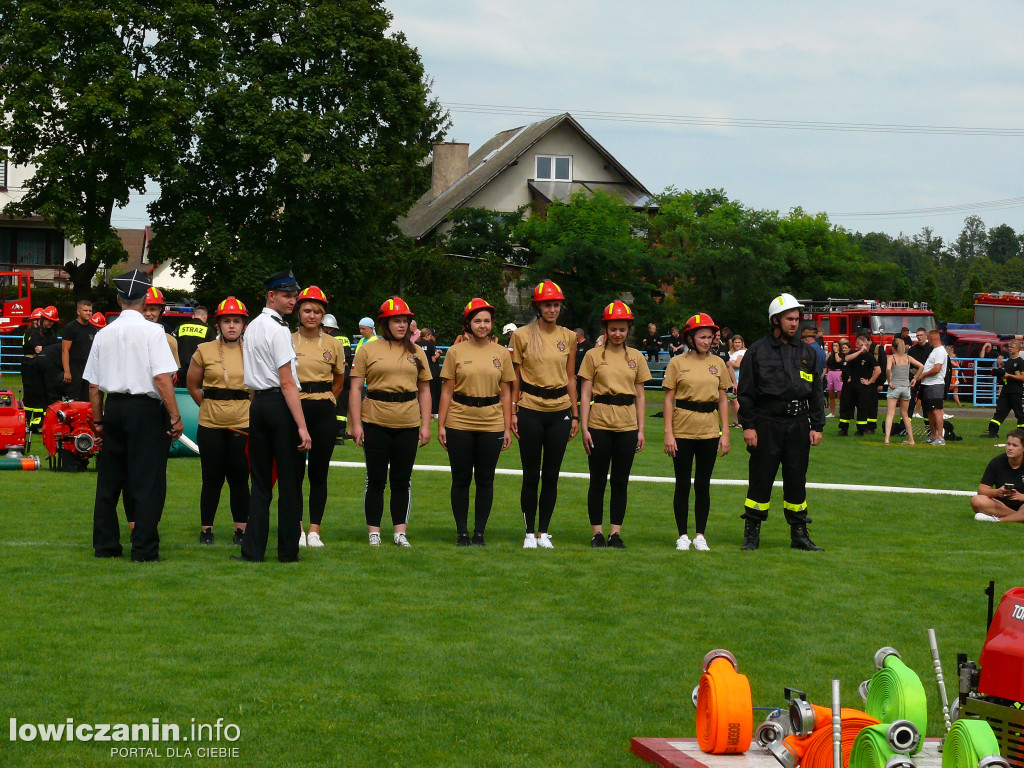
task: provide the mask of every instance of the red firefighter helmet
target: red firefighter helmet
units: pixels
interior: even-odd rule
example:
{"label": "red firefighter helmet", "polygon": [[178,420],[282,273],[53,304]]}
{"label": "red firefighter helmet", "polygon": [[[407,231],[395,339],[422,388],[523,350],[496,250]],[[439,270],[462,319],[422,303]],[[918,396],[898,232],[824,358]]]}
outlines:
{"label": "red firefighter helmet", "polygon": [[472,299],[464,308],[464,322],[468,322],[471,316],[475,314],[478,310],[488,310],[493,320],[495,312],[495,307],[482,298],[477,297]]}
{"label": "red firefighter helmet", "polygon": [[42,316],[43,308],[39,307],[32,311],[32,312],[29,316],[29,320],[40,319]]}
{"label": "red firefighter helmet", "polygon": [[702,328],[708,328],[715,332],[720,330],[711,317],[705,313],[698,313],[687,319],[684,328],[684,335],[695,331]]}
{"label": "red firefighter helmet", "polygon": [[95,312],[90,319],[90,324],[97,328],[103,328],[106,324],[106,320],[104,315],[100,312]]}
{"label": "red firefighter helmet", "polygon": [[51,305],[43,309],[41,313],[41,317],[55,322],[59,322],[59,314],[56,307]]}
{"label": "red firefighter helmet", "polygon": [[322,303],[326,312],[327,304],[328,304],[326,296],[320,288],[314,285],[306,288],[299,293],[297,299],[297,303],[308,300],[316,301]]}
{"label": "red firefighter helmet", "polygon": [[150,287],[146,291],[144,306],[165,306],[166,304],[162,291],[158,288],[154,287]]}
{"label": "red firefighter helmet", "polygon": [[414,313],[405,301],[398,296],[394,296],[383,303],[380,308],[378,319],[383,319],[398,316],[404,316],[413,317]]}
{"label": "red firefighter helmet", "polygon": [[536,286],[532,294],[531,302],[535,304],[537,303],[551,301],[564,301],[565,297],[560,288],[557,284],[550,280],[544,280]]}
{"label": "red firefighter helmet", "polygon": [[621,301],[616,300],[605,307],[602,317],[602,322],[607,322],[617,320],[622,320],[630,322],[634,322],[634,316],[630,307]]}
{"label": "red firefighter helmet", "polygon": [[245,305],[233,296],[230,296],[218,305],[214,317],[217,318],[228,316],[234,316],[249,317]]}

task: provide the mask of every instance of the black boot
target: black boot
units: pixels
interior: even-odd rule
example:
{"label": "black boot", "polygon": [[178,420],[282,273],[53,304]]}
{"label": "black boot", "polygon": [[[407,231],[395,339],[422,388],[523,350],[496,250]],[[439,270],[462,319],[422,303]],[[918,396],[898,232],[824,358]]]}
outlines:
{"label": "black boot", "polygon": [[741,550],[746,551],[754,551],[758,549],[759,545],[759,538],[761,521],[750,518],[745,518],[744,539]]}
{"label": "black boot", "polygon": [[797,549],[808,551],[824,551],[824,549],[815,545],[809,537],[806,523],[798,523],[791,526],[791,547]]}
{"label": "black boot", "polygon": [[837,436],[848,436],[848,427],[840,427],[838,431]]}

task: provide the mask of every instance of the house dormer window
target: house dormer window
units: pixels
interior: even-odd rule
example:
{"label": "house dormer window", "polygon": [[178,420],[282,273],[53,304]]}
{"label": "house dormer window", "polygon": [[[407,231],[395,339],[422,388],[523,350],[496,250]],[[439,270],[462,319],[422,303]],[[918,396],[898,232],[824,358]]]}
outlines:
{"label": "house dormer window", "polygon": [[536,155],[536,167],[535,180],[562,181],[567,182],[572,181],[572,156]]}

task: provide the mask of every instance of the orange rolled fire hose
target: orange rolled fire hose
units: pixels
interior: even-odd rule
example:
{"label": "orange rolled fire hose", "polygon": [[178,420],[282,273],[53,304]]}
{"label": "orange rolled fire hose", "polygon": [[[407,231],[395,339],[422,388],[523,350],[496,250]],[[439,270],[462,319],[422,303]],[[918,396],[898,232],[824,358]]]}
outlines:
{"label": "orange rolled fire hose", "polygon": [[[825,710],[829,712],[828,721],[824,721],[824,727],[817,728],[807,740],[807,745],[800,768],[833,768],[833,739],[830,710]],[[879,724],[878,720],[859,710],[846,708],[840,710],[842,722],[842,768],[848,768],[853,744],[861,730],[867,727]]]}
{"label": "orange rolled fire hose", "polygon": [[746,676],[738,673],[730,653],[729,657],[716,656],[708,663],[699,683],[696,718],[698,744],[704,753],[719,754],[743,753],[750,747],[753,731],[753,716],[751,690]]}

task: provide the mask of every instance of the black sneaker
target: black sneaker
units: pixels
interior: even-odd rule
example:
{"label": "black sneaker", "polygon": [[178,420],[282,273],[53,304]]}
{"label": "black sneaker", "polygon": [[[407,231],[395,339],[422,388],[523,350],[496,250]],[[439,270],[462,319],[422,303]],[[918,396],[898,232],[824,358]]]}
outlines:
{"label": "black sneaker", "polygon": [[612,533],[609,537],[607,542],[607,546],[611,548],[625,549],[626,546],[618,533]]}
{"label": "black sneaker", "polygon": [[593,535],[591,543],[592,548],[604,548],[607,546],[606,541],[602,533],[599,532]]}
{"label": "black sneaker", "polygon": [[486,546],[483,533],[478,532],[474,532],[472,539],[472,545],[481,547]]}
{"label": "black sneaker", "polygon": [[199,537],[199,543],[203,545],[214,545],[214,533],[212,529],[210,530],[201,530]]}
{"label": "black sneaker", "polygon": [[244,535],[244,531],[241,529],[235,529],[232,542],[233,545],[240,546],[242,543]]}
{"label": "black sneaker", "polygon": [[469,547],[471,543],[470,535],[466,532],[459,532],[457,539],[456,546],[461,547]]}

